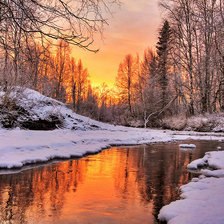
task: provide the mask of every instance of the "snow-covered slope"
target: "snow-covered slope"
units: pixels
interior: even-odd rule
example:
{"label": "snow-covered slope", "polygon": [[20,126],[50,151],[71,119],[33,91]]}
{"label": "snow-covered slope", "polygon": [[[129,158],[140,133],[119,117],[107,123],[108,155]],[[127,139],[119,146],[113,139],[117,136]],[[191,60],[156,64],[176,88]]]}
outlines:
{"label": "snow-covered slope", "polygon": [[7,103],[3,106],[3,101],[5,96],[5,92],[0,92],[0,110],[1,114],[0,119],[0,125],[3,127],[9,127],[15,128],[17,127],[26,129],[41,130],[52,130],[58,127],[62,128],[80,130],[92,130],[106,128],[112,128],[112,126],[95,121],[83,116],[77,114],[68,108],[67,108],[65,104],[51,98],[44,96],[38,92],[30,89],[23,89],[16,87],[7,97]]}

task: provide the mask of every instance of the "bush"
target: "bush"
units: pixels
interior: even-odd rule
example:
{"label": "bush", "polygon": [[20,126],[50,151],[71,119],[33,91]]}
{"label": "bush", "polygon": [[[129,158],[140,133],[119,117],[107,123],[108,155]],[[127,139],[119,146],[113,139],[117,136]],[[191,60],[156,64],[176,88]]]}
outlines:
{"label": "bush", "polygon": [[165,129],[177,130],[181,130],[185,129],[185,128],[187,124],[187,119],[185,115],[178,115],[174,116],[165,118],[162,119],[160,123],[160,126]]}

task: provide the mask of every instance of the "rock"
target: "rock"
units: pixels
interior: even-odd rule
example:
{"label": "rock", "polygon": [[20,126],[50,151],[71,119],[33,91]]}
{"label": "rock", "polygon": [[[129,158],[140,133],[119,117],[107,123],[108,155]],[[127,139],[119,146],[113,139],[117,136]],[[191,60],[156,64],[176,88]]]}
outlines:
{"label": "rock", "polygon": [[39,119],[40,120],[29,120],[22,123],[21,122],[21,127],[26,129],[33,130],[53,130],[59,127],[61,124],[60,120],[56,120],[52,121]]}

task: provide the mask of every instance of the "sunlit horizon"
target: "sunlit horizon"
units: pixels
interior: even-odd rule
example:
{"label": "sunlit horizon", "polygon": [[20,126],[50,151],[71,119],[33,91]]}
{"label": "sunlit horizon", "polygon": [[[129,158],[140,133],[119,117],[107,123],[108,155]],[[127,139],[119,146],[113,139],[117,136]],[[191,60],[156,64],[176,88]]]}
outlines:
{"label": "sunlit horizon", "polygon": [[141,0],[137,2],[133,0],[125,1],[113,14],[108,20],[109,25],[106,26],[101,39],[101,35],[96,36],[95,41],[92,46],[93,49],[99,49],[98,53],[94,53],[75,47],[72,48],[72,54],[76,60],[81,59],[84,65],[88,70],[90,76],[90,80],[93,87],[99,86],[105,83],[110,88],[115,88],[114,84],[118,69],[119,64],[127,54],[132,54],[134,55],[139,54],[141,58],[146,48],[154,48],[157,41],[158,31],[162,21],[158,3],[158,0],[146,1],[148,0]]}

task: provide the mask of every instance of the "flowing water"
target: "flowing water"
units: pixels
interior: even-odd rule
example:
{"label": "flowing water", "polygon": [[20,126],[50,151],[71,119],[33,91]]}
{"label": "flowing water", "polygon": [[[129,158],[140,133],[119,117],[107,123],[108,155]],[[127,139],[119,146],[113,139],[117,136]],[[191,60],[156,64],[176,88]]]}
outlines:
{"label": "flowing water", "polygon": [[217,142],[207,141],[196,141],[186,142],[183,143],[193,143],[197,145],[197,149],[185,151],[178,148],[179,143],[153,144],[154,145],[116,148],[105,150],[96,155],[91,155],[84,158],[67,161],[63,161],[25,170],[12,174],[0,174],[0,223],[42,224],[49,223],[60,224],[93,223],[101,224],[119,223],[154,224],[159,222],[156,218],[161,207],[179,198],[179,194],[178,187],[189,182],[193,175],[186,171],[187,164],[193,160],[204,156],[205,151],[216,150],[216,147],[221,144]]}

